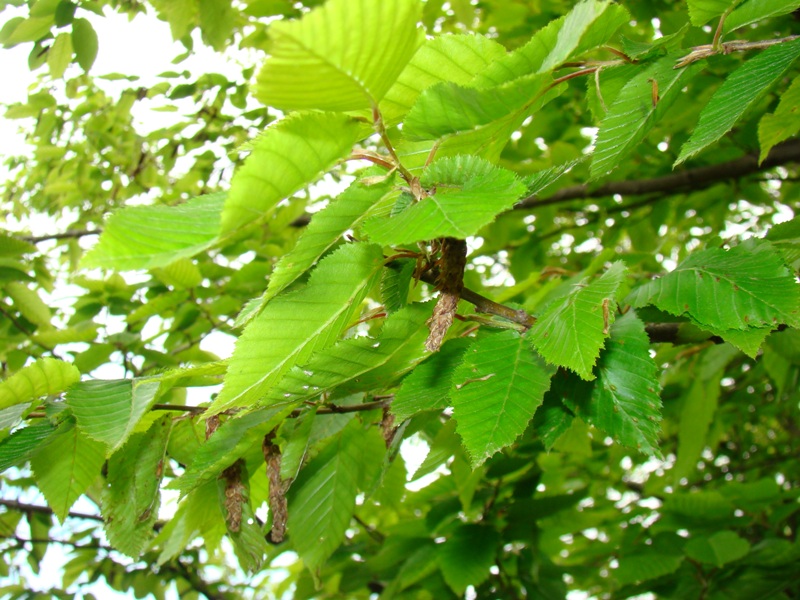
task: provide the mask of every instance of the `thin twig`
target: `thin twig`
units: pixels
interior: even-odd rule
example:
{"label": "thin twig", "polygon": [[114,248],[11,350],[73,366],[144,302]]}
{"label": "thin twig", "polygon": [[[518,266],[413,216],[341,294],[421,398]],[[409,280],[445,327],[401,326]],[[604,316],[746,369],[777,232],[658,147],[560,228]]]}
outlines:
{"label": "thin twig", "polygon": [[102,233],[102,229],[98,229],[92,230],[75,230],[54,234],[38,236],[22,236],[18,239],[34,244],[46,241],[68,239],[78,239],[86,236],[99,235]]}
{"label": "thin twig", "polygon": [[[37,513],[51,515],[53,514],[53,510],[46,506],[25,503],[15,500],[0,499],[0,506],[4,506],[7,508],[21,512]],[[102,522],[103,518],[99,515],[69,511],[67,517]]]}

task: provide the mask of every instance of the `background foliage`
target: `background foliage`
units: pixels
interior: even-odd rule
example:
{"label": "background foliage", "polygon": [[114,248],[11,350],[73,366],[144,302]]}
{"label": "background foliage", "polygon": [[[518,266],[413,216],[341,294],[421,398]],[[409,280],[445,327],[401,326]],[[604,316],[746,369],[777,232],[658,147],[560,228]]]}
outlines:
{"label": "background foliage", "polygon": [[[2,45],[30,47],[29,67],[40,75],[25,101],[4,108],[25,133],[30,151],[6,159],[9,176],[1,186],[6,229],[0,235],[0,466],[0,568],[6,597],[71,597],[98,582],[138,597],[367,598],[529,597],[792,598],[800,594],[798,376],[800,369],[798,114],[798,2],[790,0],[691,0],[687,2],[331,0],[324,2],[194,0],[17,0],[0,5],[19,8],[0,30]],[[112,13],[158,15],[186,50],[155,85],[141,86],[133,75],[92,71],[100,47],[94,27]],[[246,50],[252,61],[236,78],[177,70],[201,44],[221,53]],[[51,564],[56,546],[68,561],[50,590],[28,591],[25,579]],[[172,111],[174,122],[151,131],[141,124],[148,111]],[[27,229],[45,218],[58,230],[35,237]],[[238,340],[231,356],[220,355],[231,335]]]}

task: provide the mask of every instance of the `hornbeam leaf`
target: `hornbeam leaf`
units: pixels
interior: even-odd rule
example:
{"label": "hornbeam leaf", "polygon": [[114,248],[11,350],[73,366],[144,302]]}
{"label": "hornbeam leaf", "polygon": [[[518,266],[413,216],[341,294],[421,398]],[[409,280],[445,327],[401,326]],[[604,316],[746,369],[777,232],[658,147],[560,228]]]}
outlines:
{"label": "hornbeam leaf", "polygon": [[124,379],[122,380],[87,380],[75,385],[67,394],[66,402],[72,409],[79,428],[90,437],[105,444],[108,448],[109,457],[125,443],[139,422],[155,403],[159,386],[159,381],[138,381]]}
{"label": "hornbeam leaf", "polygon": [[726,19],[723,26],[726,33],[765,19],[790,13],[800,8],[800,0],[760,0],[746,2],[734,10]]}
{"label": "hornbeam leaf", "polygon": [[496,558],[497,546],[500,541],[498,532],[492,526],[472,524],[464,524],[457,528],[442,546],[439,556],[439,565],[445,580],[457,596],[463,597],[467,587],[471,585],[478,586],[489,577],[491,567],[495,564]]}
{"label": "hornbeam leaf", "polygon": [[586,286],[577,286],[575,290],[565,298],[557,300],[547,307],[542,315],[529,331],[527,337],[539,353],[550,363],[569,368],[586,380],[594,379],[592,370],[615,316],[616,306],[616,293],[625,276],[626,270],[625,264],[619,261],[613,264],[603,276]]}
{"label": "hornbeam leaf", "polygon": [[168,415],[159,419],[145,432],[132,436],[121,450],[113,455],[108,461],[107,482],[102,499],[102,513],[106,523],[106,533],[111,544],[118,550],[134,558],[138,558],[154,534],[153,526],[157,519],[160,502],[160,483],[163,477],[165,453],[173,419]]}
{"label": "hornbeam leaf", "polygon": [[765,115],[760,119],[758,131],[760,150],[759,162],[763,162],[774,145],[800,132],[800,78],[795,78],[789,88],[784,92],[774,113]]}
{"label": "hornbeam leaf", "polygon": [[424,345],[428,332],[426,322],[432,311],[430,303],[411,305],[389,317],[377,338],[362,337],[340,341],[333,346],[316,352],[306,364],[292,368],[262,403],[268,405],[289,401],[300,402],[313,398],[343,385],[350,391],[372,389],[373,384],[386,387],[409,371],[427,355]]}
{"label": "hornbeam leaf", "polygon": [[699,152],[725,135],[743,115],[747,109],[766,93],[773,84],[778,81],[800,55],[800,39],[769,47],[757,56],[747,61],[727,77],[700,114],[699,121],[690,138],[683,145],[674,165],[678,165]]}
{"label": "hornbeam leaf", "polygon": [[62,423],[54,434],[49,437],[46,443],[38,447],[31,459],[31,465],[36,483],[56,516],[63,523],[72,505],[100,475],[102,465],[105,460],[105,446],[87,437],[75,426],[74,421],[68,420]]}
{"label": "hornbeam leaf", "polygon": [[658,368],[649,353],[649,339],[642,323],[633,311],[629,311],[614,323],[611,329],[611,338],[597,365],[596,371],[597,379],[594,383],[590,400],[584,396],[563,400],[575,411],[577,416],[612,437],[617,443],[637,449],[646,454],[661,456],[658,447],[658,436],[660,429],[660,387],[657,375]]}
{"label": "hornbeam leaf", "polygon": [[224,422],[197,451],[192,462],[181,476],[171,482],[168,488],[180,490],[182,498],[203,484],[216,478],[220,472],[233,463],[255,444],[260,443],[264,436],[270,431],[292,410],[293,406],[281,406],[266,410],[256,411]]}
{"label": "hornbeam leaf", "polygon": [[699,27],[705,24],[712,19],[720,16],[732,7],[741,2],[741,0],[687,0],[689,14],[692,25]]}
{"label": "hornbeam leaf", "polygon": [[781,254],[787,264],[792,265],[796,270],[800,265],[800,217],[795,217],[794,219],[774,226],[768,231],[766,238]]}
{"label": "hornbeam leaf", "polygon": [[420,180],[423,187],[438,186],[435,192],[391,218],[373,218],[364,223],[364,230],[372,241],[385,245],[400,245],[442,237],[452,237],[463,239],[478,232],[480,228],[490,223],[497,214],[512,207],[525,191],[525,186],[512,172],[496,167],[487,161],[474,156],[457,156],[438,160],[424,171]]}
{"label": "hornbeam leaf", "polygon": [[278,297],[268,304],[260,315],[251,321],[239,339],[229,365],[223,389],[209,409],[211,415],[230,408],[254,405],[294,366],[306,362],[313,352],[333,344],[355,313],[382,267],[383,257],[380,247],[370,244],[347,244],[324,259],[313,272],[306,287]]}
{"label": "hornbeam leaf", "polygon": [[544,395],[549,387],[552,373],[533,352],[523,337],[513,331],[507,330],[478,340],[467,350],[464,360],[453,375],[450,393],[458,432],[468,450],[473,468],[477,467],[493,454],[512,443],[524,430],[543,400]]}
{"label": "hornbeam leaf", "polygon": [[713,565],[719,568],[730,562],[738,560],[747,555],[750,549],[750,543],[732,531],[723,530],[706,537],[700,537],[690,540],[685,547],[685,552],[688,557],[696,561]]}
{"label": "hornbeam leaf", "polygon": [[0,474],[13,466],[17,466],[24,461],[28,460],[36,450],[56,429],[49,420],[44,421],[16,430],[10,435],[0,440]]}
{"label": "hornbeam leaf", "polygon": [[522,77],[501,86],[482,89],[467,87],[451,82],[443,82],[428,88],[422,92],[408,114],[403,125],[403,135],[410,140],[436,139],[448,135],[471,130],[502,118],[513,112],[523,110],[536,101],[551,79],[549,73]]}
{"label": "hornbeam leaf", "polygon": [[549,72],[571,58],[606,43],[620,26],[629,21],[629,14],[624,7],[601,0],[584,0],[575,5],[569,14],[551,22],[545,27],[539,30],[525,45],[492,63],[472,83],[477,87],[487,87],[500,84],[526,75]]}
{"label": "hornbeam leaf", "polygon": [[137,206],[127,207],[113,213],[106,222],[98,243],[82,258],[81,267],[86,268],[98,267],[106,269],[125,270],[148,269],[165,266],[180,258],[191,257],[212,246],[220,234],[220,215],[225,199],[225,193],[217,193],[198,197],[178,206]]}
{"label": "hornbeam leaf", "polygon": [[359,419],[353,419],[302,471],[290,490],[288,530],[296,551],[314,575],[343,540],[355,508],[355,503],[362,474],[368,464],[382,462],[382,452],[374,452],[367,435]]}
{"label": "hornbeam leaf", "polygon": [[[668,55],[644,69],[624,86],[608,110],[599,130],[591,168],[591,177],[596,178],[605,175],[620,164],[644,138],[654,125],[667,111],[699,68],[696,64],[679,70],[674,68],[675,56]],[[654,85],[659,97],[654,101],[653,95]]]}
{"label": "hornbeam leaf", "polygon": [[357,140],[365,134],[364,125],[345,115],[317,113],[297,113],[275,123],[253,142],[251,153],[234,175],[221,217],[223,232],[229,232],[269,214],[279,202],[314,181],[337,161],[348,154]]}
{"label": "hornbeam leaf", "polygon": [[253,95],[263,103],[284,110],[314,109],[340,111],[367,109],[376,106],[390,88],[424,39],[423,31],[417,29],[421,6],[417,0],[331,0],[322,7],[312,11],[297,21],[279,21],[270,25],[269,58],[257,77]]}
{"label": "hornbeam leaf", "polygon": [[461,361],[466,350],[471,341],[465,338],[455,338],[444,343],[439,352],[431,354],[425,361],[417,366],[403,381],[391,405],[391,410],[398,420],[404,420],[410,418],[419,412],[429,410],[444,409],[448,404],[451,381],[451,376],[457,366]]}
{"label": "hornbeam leaf", "polygon": [[729,250],[713,248],[693,253],[672,272],[634,290],[626,300],[636,307],[652,304],[673,315],[687,314],[701,326],[706,325],[715,330],[737,329],[742,330],[783,323],[796,327],[800,325],[800,288],[778,254],[769,243],[742,244]]}
{"label": "hornbeam leaf", "polygon": [[74,365],[52,358],[41,358],[16,372],[0,384],[0,410],[17,405],[31,402],[43,396],[55,395],[64,391],[80,379],[80,372]]}
{"label": "hornbeam leaf", "polygon": [[502,45],[482,35],[461,35],[446,35],[426,40],[407,65],[381,102],[381,108],[384,119],[389,124],[395,122],[408,112],[422,91],[438,82],[447,81],[462,85],[467,84],[495,60],[506,55],[506,50]]}
{"label": "hornbeam leaf", "polygon": [[378,207],[386,203],[388,199],[397,194],[391,178],[390,178],[383,184],[368,186],[355,182],[343,193],[329,204],[325,209],[313,215],[309,224],[293,249],[281,257],[270,277],[267,291],[263,300],[264,303],[275,296],[293,282],[307,270],[349,230],[358,227],[365,217]]}

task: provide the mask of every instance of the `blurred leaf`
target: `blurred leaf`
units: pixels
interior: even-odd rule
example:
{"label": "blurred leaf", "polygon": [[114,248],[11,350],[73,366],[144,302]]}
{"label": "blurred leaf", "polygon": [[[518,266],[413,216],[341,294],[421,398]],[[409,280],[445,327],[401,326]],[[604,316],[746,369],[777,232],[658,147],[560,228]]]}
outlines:
{"label": "blurred leaf", "polygon": [[19,404],[28,403],[43,396],[55,395],[64,391],[80,379],[80,372],[72,365],[63,361],[51,358],[42,358],[23,368],[4,381],[0,383],[0,410]]}
{"label": "blurred leaf", "polygon": [[73,19],[72,26],[72,45],[74,49],[77,62],[84,71],[88,72],[94,64],[99,48],[97,34],[90,22],[83,18]]}
{"label": "blurred leaf", "polygon": [[795,78],[791,85],[783,94],[777,108],[774,113],[764,115],[760,120],[758,129],[760,150],[759,162],[763,162],[771,150],[776,144],[785,140],[796,134],[800,131],[800,78]]}
{"label": "blurred leaf", "polygon": [[459,527],[443,544],[439,553],[439,564],[443,575],[453,592],[459,596],[463,595],[468,586],[478,586],[490,576],[490,567],[495,564],[497,545],[499,540],[497,531],[491,527],[482,525],[466,524]]}
{"label": "blurred leaf", "polygon": [[685,549],[687,556],[697,561],[721,567],[730,562],[735,561],[747,555],[750,549],[750,545],[747,541],[731,531],[720,531],[708,537],[702,537],[690,540],[686,545]]}

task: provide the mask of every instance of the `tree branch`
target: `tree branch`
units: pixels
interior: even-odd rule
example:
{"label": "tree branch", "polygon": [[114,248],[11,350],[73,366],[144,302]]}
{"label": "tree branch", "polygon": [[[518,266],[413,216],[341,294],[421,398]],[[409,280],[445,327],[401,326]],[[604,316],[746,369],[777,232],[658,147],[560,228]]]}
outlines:
{"label": "tree branch", "polygon": [[784,164],[800,162],[800,140],[795,139],[775,146],[764,161],[759,166],[757,153],[752,153],[728,162],[690,169],[657,178],[609,182],[594,188],[587,183],[563,188],[547,198],[540,198],[534,195],[523,199],[514,207],[518,210],[526,210],[583,199],[608,197],[618,194],[623,196],[642,195],[663,192],[675,193],[683,191],[704,189],[723,181],[740,179],[751,174],[767,170]]}
{"label": "tree branch", "polygon": [[[14,500],[10,500],[0,499],[0,506],[4,506],[12,510],[23,512],[28,512],[52,515],[53,513],[52,509],[46,506],[25,503]],[[73,518],[103,522],[102,516],[85,513],[70,511],[67,516]]]}
{"label": "tree branch", "polygon": [[68,231],[61,233],[39,236],[22,236],[18,239],[34,244],[46,241],[68,239],[76,239],[87,236],[98,235],[102,234],[102,229],[98,229],[92,230],[78,230]]}

